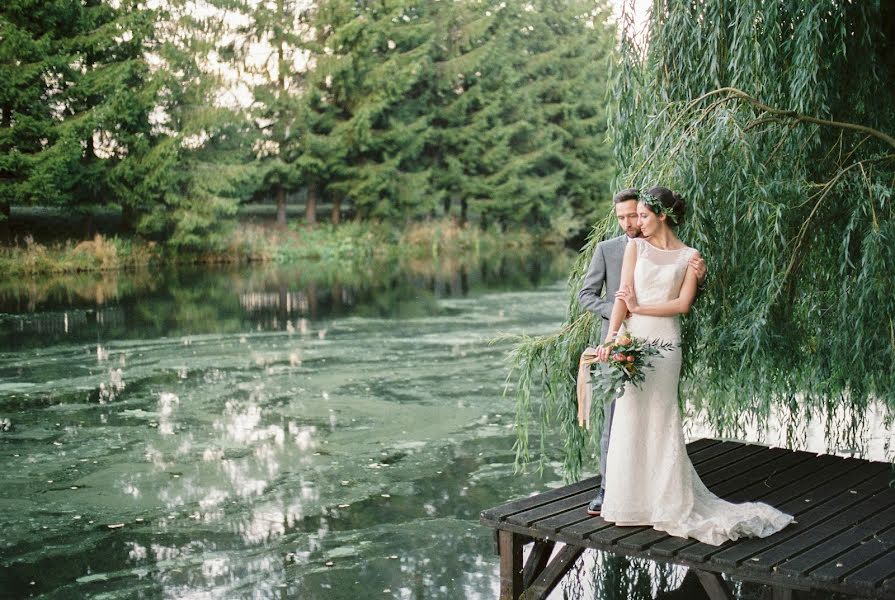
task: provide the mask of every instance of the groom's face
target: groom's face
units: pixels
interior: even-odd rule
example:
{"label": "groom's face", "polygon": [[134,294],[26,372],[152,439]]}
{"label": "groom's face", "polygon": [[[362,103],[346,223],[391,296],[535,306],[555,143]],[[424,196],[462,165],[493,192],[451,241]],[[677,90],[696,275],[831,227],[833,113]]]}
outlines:
{"label": "groom's face", "polygon": [[638,222],[637,204],[637,200],[629,200],[615,204],[615,210],[619,225],[628,237],[640,237],[640,230]]}

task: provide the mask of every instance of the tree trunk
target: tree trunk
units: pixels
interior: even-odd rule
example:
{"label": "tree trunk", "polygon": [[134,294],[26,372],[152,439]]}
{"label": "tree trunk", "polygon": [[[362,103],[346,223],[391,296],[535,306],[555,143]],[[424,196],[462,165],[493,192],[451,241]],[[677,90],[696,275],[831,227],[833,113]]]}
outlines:
{"label": "tree trunk", "polygon": [[0,124],[1,122],[3,128],[11,128],[11,119],[12,109],[8,106],[4,106],[2,109],[2,119],[0,119]]}
{"label": "tree trunk", "polygon": [[316,209],[318,198],[318,187],[316,183],[311,183],[308,185],[306,206],[305,223],[308,225],[316,225]]}
{"label": "tree trunk", "polygon": [[11,231],[12,233],[10,220],[11,216],[11,208],[9,203],[4,202],[0,202],[0,241],[8,241],[12,239]]}
{"label": "tree trunk", "polygon": [[122,222],[122,229],[132,235],[136,230],[136,224],[137,216],[134,207],[128,204],[122,206],[121,220]]}
{"label": "tree trunk", "polygon": [[452,200],[451,195],[446,195],[443,200],[443,213],[445,217],[449,217],[451,212]]}
{"label": "tree trunk", "polygon": [[85,214],[84,223],[84,240],[90,240],[94,238],[95,229],[94,224],[94,217],[92,212]]}
{"label": "tree trunk", "polygon": [[286,192],[282,184],[277,184],[275,188],[277,207],[277,219],[276,221],[278,225],[285,227],[287,223],[286,210]]}
{"label": "tree trunk", "polygon": [[335,225],[340,223],[341,213],[341,195],[333,195],[333,204],[331,214],[331,223]]}
{"label": "tree trunk", "polygon": [[468,207],[468,203],[465,197],[460,199],[460,225],[463,226],[468,222],[468,216],[467,211]]}

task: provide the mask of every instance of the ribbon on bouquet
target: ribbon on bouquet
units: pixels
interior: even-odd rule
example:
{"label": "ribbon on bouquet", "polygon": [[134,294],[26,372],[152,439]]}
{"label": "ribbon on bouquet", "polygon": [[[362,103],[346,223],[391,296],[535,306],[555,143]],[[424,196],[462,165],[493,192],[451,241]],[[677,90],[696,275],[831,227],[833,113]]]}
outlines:
{"label": "ribbon on bouquet", "polygon": [[592,391],[590,371],[590,366],[598,361],[597,356],[598,348],[588,347],[582,352],[579,361],[579,365],[577,379],[577,395],[578,417],[578,424],[590,430],[590,416],[592,401]]}

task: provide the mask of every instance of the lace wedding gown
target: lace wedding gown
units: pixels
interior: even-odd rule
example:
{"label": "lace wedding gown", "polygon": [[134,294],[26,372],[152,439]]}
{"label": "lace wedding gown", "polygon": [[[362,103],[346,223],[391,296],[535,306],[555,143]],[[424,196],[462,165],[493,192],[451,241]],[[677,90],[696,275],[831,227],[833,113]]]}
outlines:
{"label": "lace wedding gown", "polygon": [[[626,320],[624,330],[633,336],[675,342],[674,349],[654,357],[639,388],[628,384],[616,404],[610,437],[602,518],[617,525],[648,525],[675,536],[692,538],[714,545],[744,537],[765,537],[778,531],[793,521],[792,517],[766,504],[753,502],[735,504],[722,500],[707,489],[694,469],[686,451],[677,393],[681,362],[679,318],[633,315]],[[642,239],[634,239],[638,249],[634,277],[634,287],[639,305],[650,305],[674,299],[679,294],[693,249],[661,250]]]}

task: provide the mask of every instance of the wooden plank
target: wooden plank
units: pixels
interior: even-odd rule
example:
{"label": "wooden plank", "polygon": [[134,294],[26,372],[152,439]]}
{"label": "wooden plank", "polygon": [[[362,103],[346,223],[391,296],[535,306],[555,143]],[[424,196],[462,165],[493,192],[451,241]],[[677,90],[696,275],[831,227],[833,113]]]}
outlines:
{"label": "wooden plank", "polygon": [[500,521],[512,514],[533,508],[576,494],[583,490],[594,489],[599,486],[600,477],[592,477],[570,485],[554,489],[538,494],[508,502],[493,508],[481,512],[481,520]]}
{"label": "wooden plank", "polygon": [[895,525],[895,510],[884,510],[868,520],[846,529],[795,556],[778,565],[775,571],[790,576],[804,576],[810,571],[844,553],[849,549],[859,544],[873,541],[874,535]]}
{"label": "wooden plank", "polygon": [[[579,506],[566,504],[562,506],[567,510],[558,511],[556,506],[552,507],[552,514],[546,514],[543,521],[522,522],[522,520],[511,519],[515,524],[526,526],[532,526],[539,529],[544,526],[546,532],[554,533],[560,531],[568,535],[586,537],[593,533],[612,526],[598,517],[579,519],[575,513],[569,515],[569,511],[574,511],[584,507],[586,503]],[[713,444],[707,444],[698,451],[698,456],[705,460],[710,460],[729,453],[744,445],[736,442],[720,442]],[[629,533],[633,533],[630,528],[625,528]],[[692,445],[697,443],[693,442],[688,447],[688,452]],[[704,438],[696,441],[701,443]]]}
{"label": "wooden plank", "polygon": [[[839,478],[840,474],[859,469],[860,462],[832,457],[827,461],[818,456],[815,466],[821,465],[820,471],[812,469],[799,470],[803,476],[762,496],[749,498],[752,500],[760,500],[791,514],[796,514],[805,510],[805,495],[823,486],[823,482],[816,478],[819,474],[825,477],[835,477],[836,484],[826,487],[826,492],[820,495],[825,499],[834,495],[836,490],[844,489],[845,484],[851,480]],[[747,540],[738,540],[735,544],[730,542],[717,546],[696,542],[689,544],[669,542],[666,546],[676,551],[676,555],[691,561],[705,561],[711,556],[716,555],[720,557],[719,563],[733,567],[747,557],[739,557],[736,563],[725,562],[728,552],[733,547],[741,549],[750,544],[762,541],[762,548],[778,543],[783,532],[767,538]],[[728,496],[734,501],[742,501],[742,492],[734,492]],[[797,526],[792,525],[783,531],[790,531]],[[785,498],[788,502],[781,503]],[[793,477],[800,477],[797,473]]]}
{"label": "wooden plank", "polygon": [[580,522],[594,518],[594,515],[588,515],[586,511],[587,503],[573,507],[565,512],[534,523],[532,526],[536,528],[540,531],[551,533],[555,533],[565,528]]}
{"label": "wooden plank", "polygon": [[751,457],[769,451],[765,446],[751,444],[744,444],[725,454],[700,462],[697,471],[701,477],[705,474],[709,474],[720,470],[724,471],[728,475],[735,475],[739,470],[738,463]]}
{"label": "wooden plank", "polygon": [[882,584],[881,589],[882,594],[887,598],[895,598],[895,576],[887,580]]}
{"label": "wooden plank", "polygon": [[753,499],[764,496],[776,488],[780,488],[809,473],[815,472],[823,467],[819,464],[815,470],[811,462],[818,459],[817,455],[806,452],[798,452],[784,451],[784,454],[777,454],[772,460],[750,469],[750,473],[756,476],[749,479],[731,478],[725,481],[711,482],[703,480],[713,493],[729,501],[740,501],[744,498]]}
{"label": "wooden plank", "polygon": [[[595,490],[599,485],[600,477],[591,477],[572,484],[508,502],[481,512],[480,517],[481,521],[501,521],[513,514],[539,507],[552,502],[566,498],[585,490]],[[687,445],[688,453],[707,459],[732,450],[742,444],[732,442],[722,442],[718,440],[709,438],[700,438]]]}
{"label": "wooden plank", "polygon": [[602,529],[613,527],[613,525],[605,521],[602,517],[595,516],[586,520],[569,526],[561,530],[564,535],[578,537],[583,540],[593,533]]}
{"label": "wooden plank", "polygon": [[[782,554],[784,558],[792,555],[794,551],[791,547],[781,546],[792,537],[805,531],[822,519],[835,515],[838,509],[834,506],[820,505],[818,513],[809,512],[818,505],[805,506],[803,498],[797,498],[788,503],[778,506],[779,509],[795,516],[797,522],[789,526],[782,531],[768,537],[747,539],[726,543],[719,547],[699,543],[682,549],[677,555],[687,560],[707,561],[710,559],[718,564],[720,568],[735,566],[744,563],[747,568],[756,571],[769,569],[774,563],[769,564],[754,555],[762,551],[772,551],[775,556]],[[827,492],[828,497],[834,495]]]}
{"label": "wooden plank", "polygon": [[858,462],[832,456],[812,456],[808,453],[794,453],[800,458],[808,454],[810,459],[806,462],[796,462],[778,472],[770,474],[763,480],[738,487],[734,482],[723,484],[711,490],[731,502],[753,501],[760,498],[765,502],[774,505],[788,501],[818,487],[817,477],[836,477],[859,468]]}
{"label": "wooden plank", "polygon": [[686,444],[688,454],[692,454],[701,451],[706,448],[720,444],[721,440],[710,438],[699,438]]}
{"label": "wooden plank", "polygon": [[852,528],[891,505],[891,498],[884,498],[878,494],[858,502],[845,511],[839,511],[802,532],[788,537],[786,541],[775,546],[750,558],[749,568],[770,568],[806,549],[821,543],[828,544],[827,540],[837,534]]}
{"label": "wooden plank", "polygon": [[616,543],[623,538],[639,533],[652,528],[643,526],[613,526],[606,528],[602,528],[587,535],[586,539],[593,543],[603,546]]}
{"label": "wooden plank", "polygon": [[866,592],[877,589],[883,582],[892,578],[895,573],[895,551],[893,551],[890,539],[888,551],[883,555],[875,559],[870,563],[844,579],[843,583],[857,588]]}
{"label": "wooden plank", "polygon": [[[712,560],[723,566],[735,566],[758,553],[783,542],[809,528],[818,522],[848,508],[871,493],[881,491],[886,484],[880,473],[887,467],[878,463],[873,463],[877,466],[871,469],[863,468],[852,469],[840,477],[828,472],[830,479],[825,482],[812,477],[809,483],[815,486],[778,507],[782,510],[794,515],[798,522],[775,535],[767,538],[742,540],[732,548],[723,550],[713,556]],[[857,461],[859,467],[867,466],[867,462],[848,459],[843,463],[850,465]],[[811,502],[805,502],[805,496],[810,493],[813,497]],[[858,494],[850,494],[853,488]],[[750,560],[749,568],[753,568]]]}
{"label": "wooden plank", "polygon": [[522,536],[512,532],[500,530],[499,534],[500,554],[499,562],[500,580],[500,600],[518,600],[523,590],[522,585],[523,568],[522,561]]}
{"label": "wooden plank", "polygon": [[575,561],[583,554],[584,548],[572,545],[565,545],[550,562],[548,566],[536,580],[532,586],[527,589],[521,597],[522,600],[544,600],[555,587],[574,565]]}
{"label": "wooden plank", "polygon": [[542,520],[573,510],[586,506],[596,493],[595,489],[581,492],[577,494],[534,507],[534,508],[507,516],[505,520],[510,523],[527,527],[529,527],[537,521]]}
{"label": "wooden plank", "polygon": [[[817,455],[809,453],[794,452],[779,448],[767,449],[765,455],[757,455],[745,463],[740,463],[741,468],[747,469],[736,482],[729,481],[724,488],[728,494],[737,489],[755,484],[762,484],[758,489],[767,488],[769,479],[777,473],[785,472],[789,469],[802,464],[807,460],[815,459]],[[618,542],[620,546],[633,550],[643,550],[652,545],[673,537],[661,531],[650,529],[639,534],[624,538]],[[726,479],[726,474],[717,472],[703,477],[703,483],[715,493],[718,488],[716,481]],[[769,456],[773,458],[764,462],[759,461]],[[696,541],[690,540],[688,544]],[[722,497],[725,495],[717,494]]]}
{"label": "wooden plank", "polygon": [[744,444],[737,442],[725,441],[720,443],[698,451],[690,453],[688,446],[688,453],[694,465],[718,458],[743,446]]}
{"label": "wooden plank", "polygon": [[[862,523],[855,528],[863,530],[865,542],[837,557],[811,572],[810,578],[825,582],[836,581],[843,577],[850,583],[856,584],[863,589],[876,586],[895,573],[895,529],[879,530],[874,531]],[[890,521],[893,511],[890,502],[885,510]],[[886,495],[891,501],[891,493]]]}

